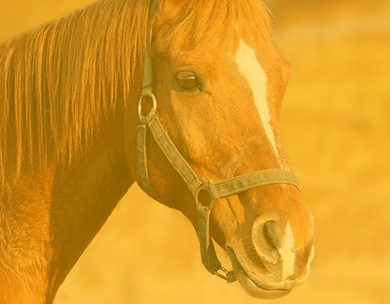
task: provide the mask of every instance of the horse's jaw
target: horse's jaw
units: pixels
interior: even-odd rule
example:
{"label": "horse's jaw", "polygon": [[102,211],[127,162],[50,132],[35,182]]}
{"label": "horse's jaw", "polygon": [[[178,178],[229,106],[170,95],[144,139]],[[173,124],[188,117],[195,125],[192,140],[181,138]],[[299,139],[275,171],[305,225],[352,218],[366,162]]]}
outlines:
{"label": "horse's jaw", "polygon": [[248,262],[247,259],[241,256],[230,246],[226,246],[226,250],[231,260],[236,277],[245,291],[251,296],[253,297],[265,299],[274,299],[282,297],[290,293],[293,288],[305,281],[309,274],[309,270],[302,276],[298,278],[290,278],[286,280],[278,280],[274,278],[278,276],[278,271],[279,265],[265,265],[266,263],[259,262],[256,266],[252,262]]}

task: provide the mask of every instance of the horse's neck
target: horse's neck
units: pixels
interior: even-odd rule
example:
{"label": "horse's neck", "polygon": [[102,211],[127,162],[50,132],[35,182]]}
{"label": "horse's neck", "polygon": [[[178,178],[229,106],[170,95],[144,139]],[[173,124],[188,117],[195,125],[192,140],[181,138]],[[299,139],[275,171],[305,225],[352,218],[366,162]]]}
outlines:
{"label": "horse's neck", "polygon": [[54,182],[53,193],[53,198],[50,215],[53,220],[51,228],[53,246],[57,252],[56,260],[53,265],[59,273],[57,280],[62,281],[70,269],[105,222],[118,202],[126,192],[134,180],[127,165],[123,148],[123,123],[122,119],[117,120],[113,119],[111,126],[104,127],[95,144],[89,148],[89,152],[80,160],[75,163],[66,171],[58,175]]}
{"label": "horse's neck", "polygon": [[47,170],[37,171],[28,177],[23,174],[16,188],[7,191],[7,195],[0,193],[1,204],[0,209],[0,303],[48,303],[74,264],[104,223],[118,202],[133,182],[123,149],[123,120],[116,117],[102,128],[82,157],[65,168],[60,168],[53,163]]}

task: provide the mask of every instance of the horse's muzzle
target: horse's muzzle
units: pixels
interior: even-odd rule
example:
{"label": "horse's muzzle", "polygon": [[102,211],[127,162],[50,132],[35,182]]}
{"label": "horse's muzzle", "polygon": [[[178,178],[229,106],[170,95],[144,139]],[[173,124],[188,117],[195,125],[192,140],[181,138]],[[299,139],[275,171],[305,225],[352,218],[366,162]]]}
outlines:
{"label": "horse's muzzle", "polygon": [[289,223],[282,229],[277,215],[271,214],[265,214],[256,219],[252,227],[250,247],[247,242],[244,247],[242,241],[237,240],[226,245],[226,250],[231,259],[236,277],[249,295],[261,298],[277,298],[286,295],[296,286],[305,281],[309,274],[310,270],[310,265],[314,255],[313,243],[310,241],[305,248],[294,248],[294,235],[291,227]]}

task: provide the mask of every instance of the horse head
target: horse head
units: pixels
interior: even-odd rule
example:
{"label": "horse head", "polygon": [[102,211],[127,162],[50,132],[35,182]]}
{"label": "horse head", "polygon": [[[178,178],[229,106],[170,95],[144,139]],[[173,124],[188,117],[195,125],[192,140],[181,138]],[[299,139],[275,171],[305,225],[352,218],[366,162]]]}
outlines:
{"label": "horse head", "polygon": [[[281,140],[280,115],[282,100],[289,77],[290,65],[280,56],[271,39],[270,18],[267,11],[259,1],[225,1],[164,0],[160,3],[160,7],[151,24],[152,39],[149,55],[152,60],[153,103],[146,112],[153,108],[158,111],[161,134],[167,134],[177,151],[173,158],[183,158],[193,174],[212,184],[247,174],[269,170],[292,171]],[[191,188],[158,143],[160,135],[153,134],[144,140],[148,155],[146,170],[154,197],[166,205],[179,210],[190,220],[200,236],[201,245],[208,242],[209,232],[216,242],[227,251],[233,265],[234,275],[249,294],[259,297],[270,298],[284,295],[307,277],[313,255],[313,220],[297,186],[290,182],[276,182],[235,192],[231,195],[217,197],[213,206],[209,208],[210,217],[205,224],[201,224],[197,204],[208,206],[211,194]],[[201,229],[206,229],[207,233],[202,236]],[[139,176],[138,182],[145,188]]]}

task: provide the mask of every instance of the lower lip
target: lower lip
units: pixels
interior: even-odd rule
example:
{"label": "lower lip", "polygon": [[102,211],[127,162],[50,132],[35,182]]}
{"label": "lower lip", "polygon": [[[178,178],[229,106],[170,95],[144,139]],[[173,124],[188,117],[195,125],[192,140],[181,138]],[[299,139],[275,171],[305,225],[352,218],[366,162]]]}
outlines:
{"label": "lower lip", "polygon": [[245,274],[242,274],[238,275],[240,283],[249,295],[253,296],[254,297],[265,299],[274,299],[282,297],[290,293],[291,290],[279,290],[277,289],[273,290],[265,289],[260,287],[252,280]]}
{"label": "lower lip", "polygon": [[227,247],[226,250],[229,254],[231,258],[235,271],[236,275],[239,280],[241,285],[245,289],[248,294],[254,297],[266,299],[272,299],[279,298],[288,294],[291,290],[285,289],[287,290],[281,289],[267,289],[263,288],[250,278],[241,265],[233,249]]}

